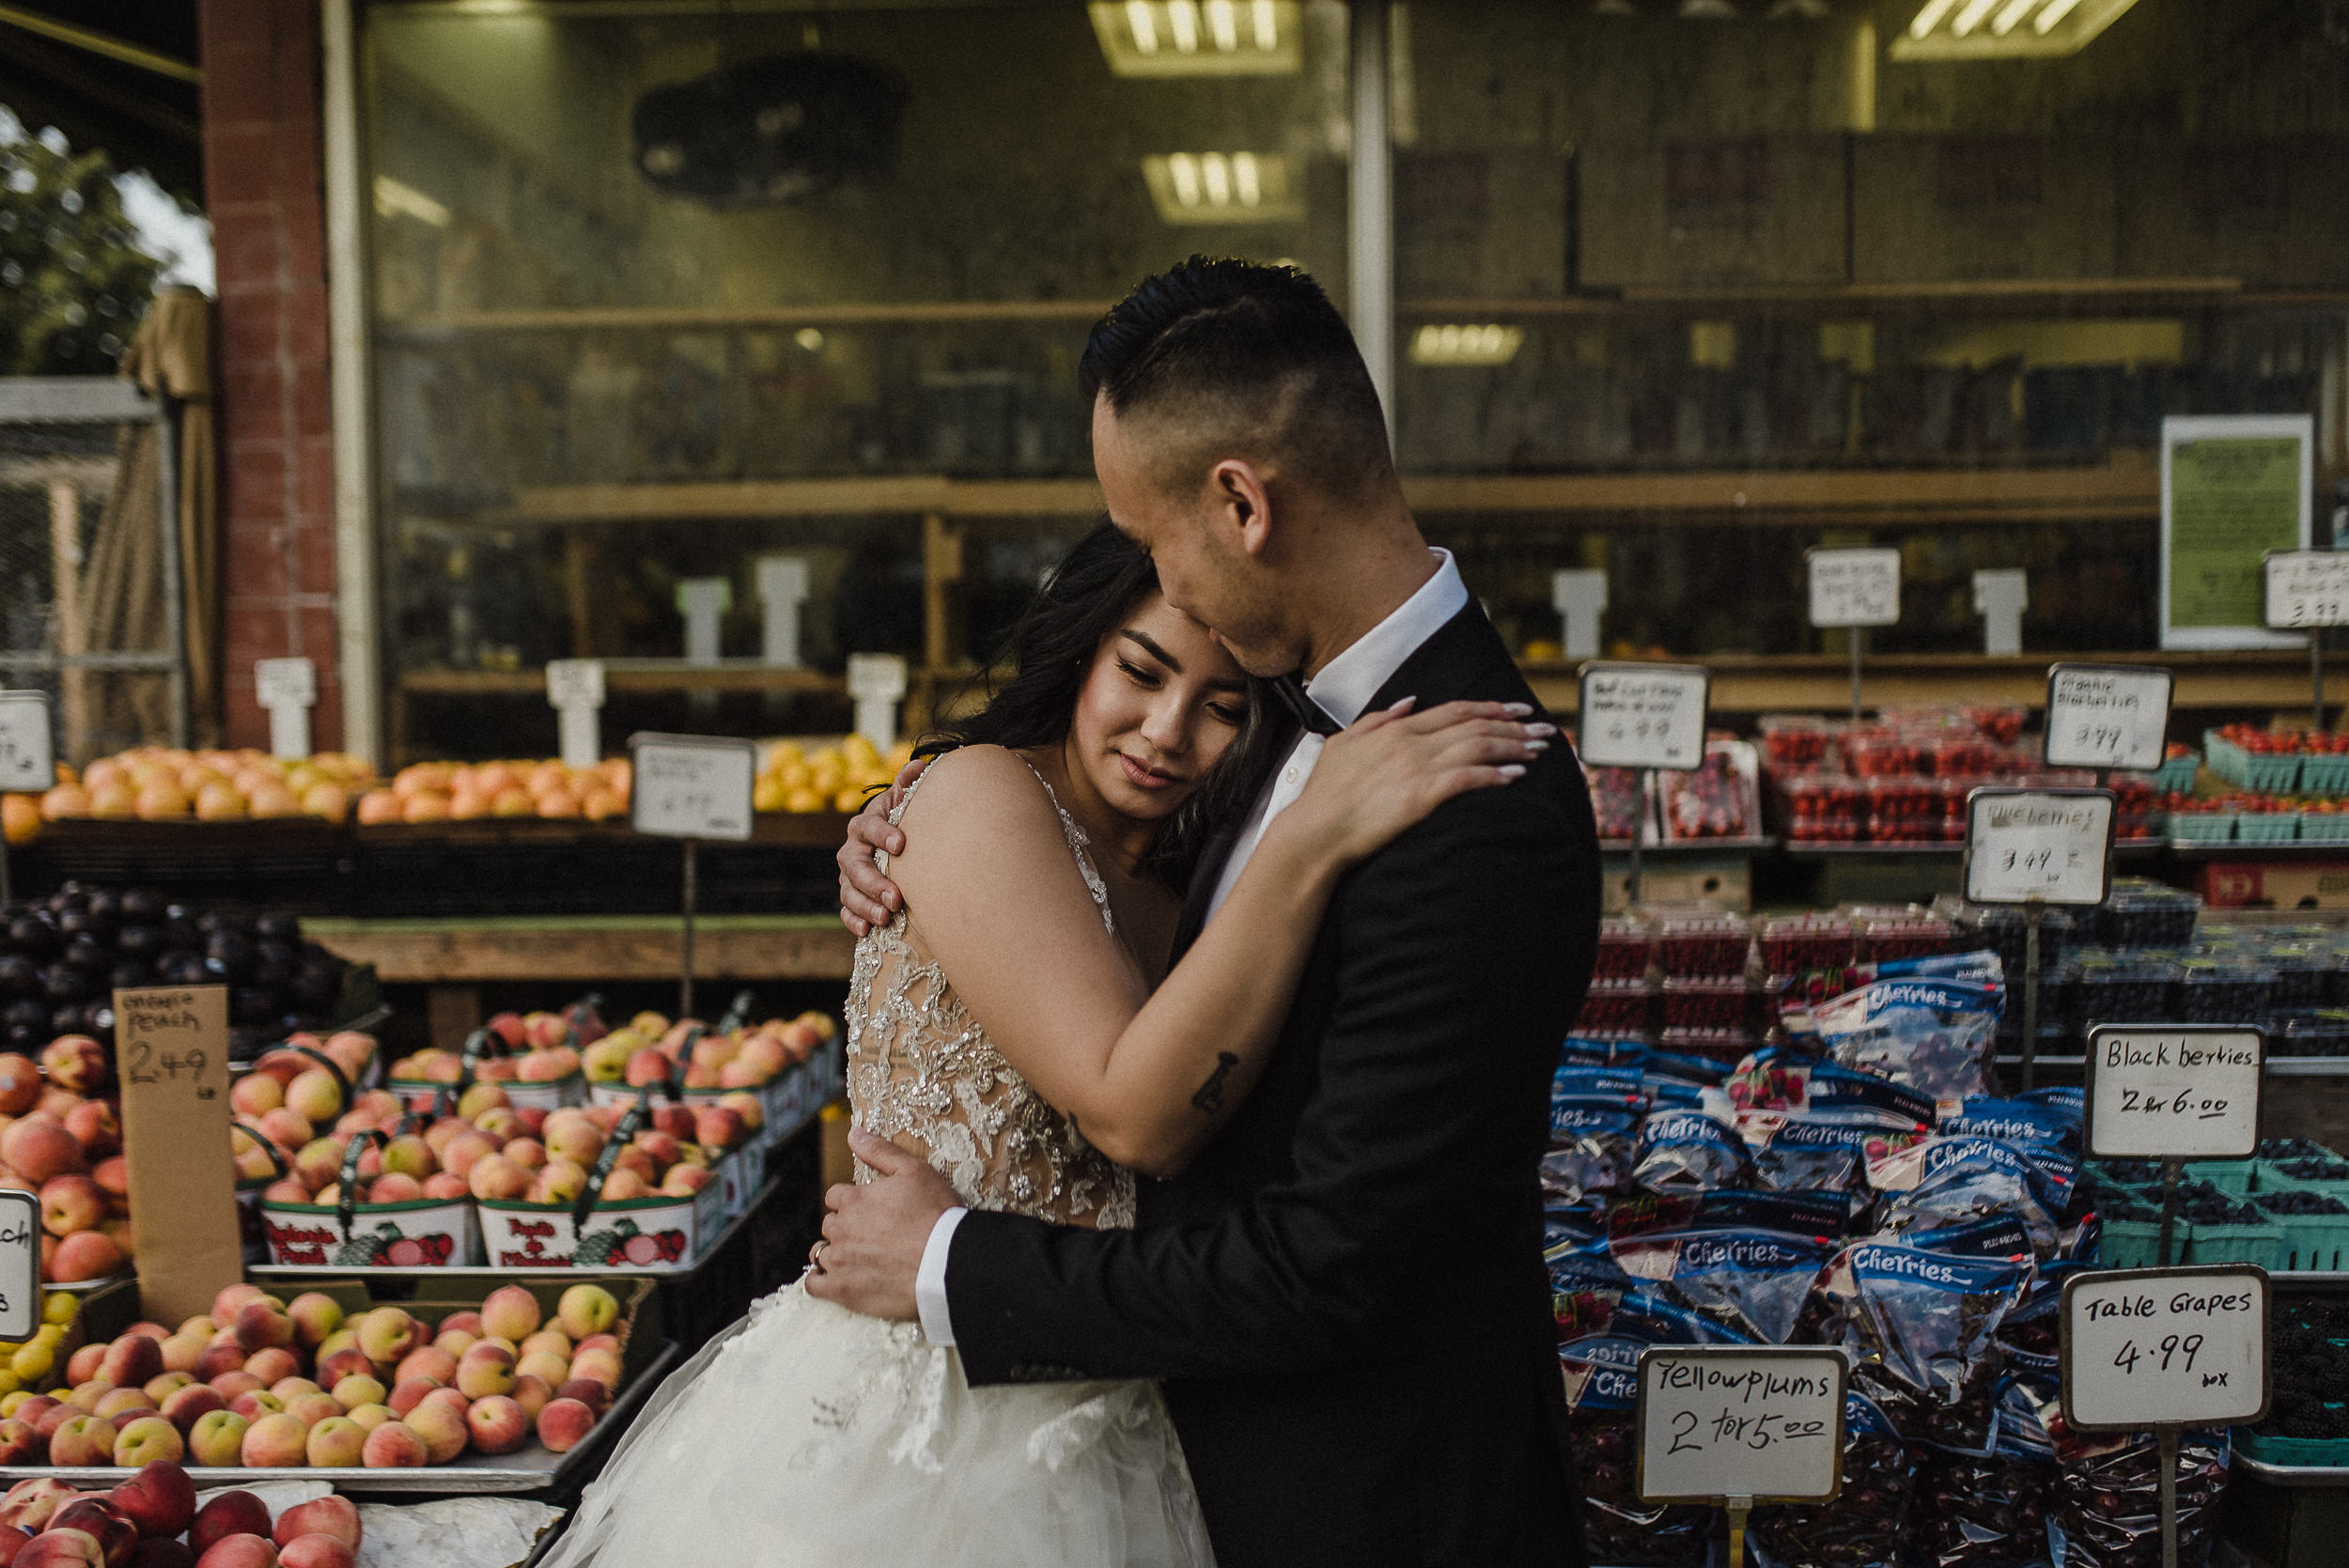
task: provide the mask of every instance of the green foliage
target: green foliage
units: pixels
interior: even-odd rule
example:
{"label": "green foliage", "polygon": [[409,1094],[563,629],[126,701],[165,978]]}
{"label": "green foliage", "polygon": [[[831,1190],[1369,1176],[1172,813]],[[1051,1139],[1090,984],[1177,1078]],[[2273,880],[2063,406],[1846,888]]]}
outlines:
{"label": "green foliage", "polygon": [[135,249],[132,226],[124,215],[110,161],[102,149],[75,153],[53,133],[40,138],[22,136],[0,145],[0,375],[111,374],[138,323],[165,264]]}

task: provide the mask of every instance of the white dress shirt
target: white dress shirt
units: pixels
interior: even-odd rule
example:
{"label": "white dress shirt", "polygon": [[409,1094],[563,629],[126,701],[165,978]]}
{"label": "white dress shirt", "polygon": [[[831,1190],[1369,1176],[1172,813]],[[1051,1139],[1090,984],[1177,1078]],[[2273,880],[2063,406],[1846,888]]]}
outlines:
{"label": "white dress shirt", "polygon": [[[1469,595],[1450,552],[1431,548],[1439,568],[1409,598],[1365,634],[1336,655],[1305,684],[1305,692],[1342,726],[1354,723],[1405,661],[1469,603]],[[1221,908],[1272,819],[1300,796],[1325,745],[1324,736],[1302,732],[1283,765],[1259,796],[1240,828],[1208,906],[1209,920]],[[952,1235],[967,1210],[957,1206],[941,1215],[928,1237],[916,1277],[917,1315],[926,1340],[941,1346],[955,1344],[945,1285]]]}

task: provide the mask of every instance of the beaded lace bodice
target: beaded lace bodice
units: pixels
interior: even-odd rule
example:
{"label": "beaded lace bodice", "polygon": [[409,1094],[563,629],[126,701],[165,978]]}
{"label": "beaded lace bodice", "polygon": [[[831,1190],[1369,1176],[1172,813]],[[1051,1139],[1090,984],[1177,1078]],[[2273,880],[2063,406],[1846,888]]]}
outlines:
{"label": "beaded lace bodice", "polygon": [[[1133,1174],[1092,1150],[1069,1120],[1041,1098],[1007,1062],[967,1011],[903,909],[890,924],[864,937],[857,946],[847,1004],[847,1084],[854,1124],[875,1135],[918,1145],[971,1207],[1013,1212],[1062,1223],[1122,1229],[1135,1220]],[[1038,773],[1037,780],[1060,817],[1072,854],[1108,928],[1115,931],[1106,887],[1090,857],[1088,838]],[[918,779],[891,817],[895,823],[920,784]],[[873,1172],[859,1162],[855,1179],[869,1182]]]}

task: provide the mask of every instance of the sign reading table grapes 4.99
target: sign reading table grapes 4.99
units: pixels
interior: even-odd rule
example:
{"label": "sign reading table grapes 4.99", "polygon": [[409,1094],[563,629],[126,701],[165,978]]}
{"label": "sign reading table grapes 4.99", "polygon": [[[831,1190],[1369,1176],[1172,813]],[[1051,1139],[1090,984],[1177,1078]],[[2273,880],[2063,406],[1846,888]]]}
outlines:
{"label": "sign reading table grapes 4.99", "polygon": [[1703,759],[1710,674],[1703,667],[1635,663],[1589,663],[1580,671],[1579,755],[1588,766],[1687,770],[1700,767]]}
{"label": "sign reading table grapes 4.99", "polygon": [[2109,889],[2109,864],[2115,826],[2114,797],[2105,790],[1980,788],[1968,795],[1965,894],[1973,903],[2007,905],[2094,906],[2104,903]]}
{"label": "sign reading table grapes 4.99", "polygon": [[2268,1400],[2270,1289],[2266,1272],[2249,1265],[2194,1268],[2111,1270],[2079,1274],[2065,1284],[2061,1302],[2061,1405],[2066,1423],[2078,1430],[2139,1430],[2169,1425],[2211,1426],[2255,1423],[2266,1414]]}
{"label": "sign reading table grapes 4.99", "polygon": [[2349,624],[2349,553],[2330,551],[2271,551],[2263,556],[2265,624],[2273,629],[2310,629]]}

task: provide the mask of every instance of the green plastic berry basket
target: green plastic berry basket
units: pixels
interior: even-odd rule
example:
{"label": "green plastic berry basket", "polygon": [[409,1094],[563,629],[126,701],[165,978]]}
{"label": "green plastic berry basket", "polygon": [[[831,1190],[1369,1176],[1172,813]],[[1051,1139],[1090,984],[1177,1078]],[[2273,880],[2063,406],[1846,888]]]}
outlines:
{"label": "green plastic berry basket", "polygon": [[2349,755],[2339,754],[2306,755],[2301,759],[2300,792],[2310,794],[2335,794],[2349,792]]}
{"label": "green plastic berry basket", "polygon": [[2303,842],[2313,841],[2335,842],[2349,841],[2349,813],[2329,812],[2316,813],[2303,811],[2300,819],[2300,837]]}
{"label": "green plastic berry basket", "polygon": [[2261,1434],[2239,1426],[2232,1431],[2236,1452],[2260,1463],[2282,1467],[2339,1467],[2349,1464],[2349,1439],[2290,1438]]}
{"label": "green plastic berry basket", "polygon": [[2236,815],[2235,838],[2237,842],[2275,843],[2295,841],[2299,835],[2300,813],[2293,812],[2244,812]]}
{"label": "green plastic berry basket", "polygon": [[2154,775],[2155,789],[2161,794],[2186,794],[2193,791],[2202,759],[2190,753],[2183,756],[2167,758]]}
{"label": "green plastic berry basket", "polygon": [[[2255,1159],[2195,1161],[2186,1169],[2188,1178],[2203,1180],[2231,1196],[2241,1197],[2256,1190],[2263,1191],[2276,1189],[2263,1183],[2262,1162]],[[2147,1201],[2158,1203],[2160,1190],[2157,1187],[2147,1190]]]}
{"label": "green plastic berry basket", "polygon": [[2272,1266],[2275,1272],[2329,1272],[2342,1269],[2344,1258],[2349,1258],[2349,1215],[2270,1214],[2270,1221],[2284,1233],[2284,1245],[2279,1263]]}
{"label": "green plastic berry basket", "polygon": [[2232,812],[2173,812],[2168,815],[2168,836],[2174,842],[2203,843],[2222,843],[2233,840],[2238,814]]}
{"label": "green plastic berry basket", "polygon": [[2237,787],[2271,794],[2292,793],[2299,787],[2302,759],[2298,754],[2283,755],[2251,753],[2221,737],[2215,730],[2205,733],[2205,757],[2212,769]]}
{"label": "green plastic berry basket", "polygon": [[[2160,1227],[2158,1221],[2112,1220],[2104,1225],[2101,1237],[2098,1266],[2105,1268],[2129,1268],[2151,1267],[2156,1265]],[[2182,1247],[2189,1227],[2180,1221],[2173,1246],[2173,1264],[2176,1260],[2175,1249]]]}
{"label": "green plastic berry basket", "polygon": [[2254,1265],[2274,1273],[2280,1270],[2285,1243],[2284,1232],[2279,1225],[2264,1222],[2250,1224],[2197,1224],[2181,1227],[2187,1233],[2181,1261],[2189,1266],[2225,1264]]}
{"label": "green plastic berry basket", "polygon": [[2322,1193],[2349,1203],[2349,1179],[2331,1180],[2301,1178],[2285,1173],[2275,1162],[2261,1160],[2259,1164],[2261,1168],[2254,1190],[2264,1192],[2299,1189]]}

